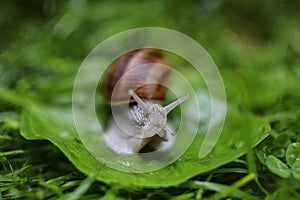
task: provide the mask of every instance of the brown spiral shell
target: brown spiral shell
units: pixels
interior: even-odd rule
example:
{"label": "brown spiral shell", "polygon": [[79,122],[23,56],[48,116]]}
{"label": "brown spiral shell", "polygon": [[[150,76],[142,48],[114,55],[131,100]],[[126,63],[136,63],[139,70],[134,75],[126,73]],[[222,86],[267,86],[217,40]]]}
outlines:
{"label": "brown spiral shell", "polygon": [[[128,92],[130,89],[134,89],[135,93],[144,101],[159,102],[163,101],[165,97],[166,89],[163,85],[165,85],[168,83],[171,70],[168,68],[157,65],[151,65],[151,63],[160,64],[164,65],[169,66],[169,62],[167,60],[160,51],[153,49],[147,48],[145,49],[140,49],[129,52],[121,56],[114,64],[109,70],[104,81],[104,92],[106,100],[112,104],[116,105],[126,103],[130,96]],[[151,84],[146,84],[146,81],[156,82]],[[134,102],[134,98],[130,98],[130,102]],[[127,74],[122,78],[121,78],[126,72]],[[113,96],[112,94],[113,90],[115,90]],[[144,64],[150,64],[148,65],[142,65]]]}

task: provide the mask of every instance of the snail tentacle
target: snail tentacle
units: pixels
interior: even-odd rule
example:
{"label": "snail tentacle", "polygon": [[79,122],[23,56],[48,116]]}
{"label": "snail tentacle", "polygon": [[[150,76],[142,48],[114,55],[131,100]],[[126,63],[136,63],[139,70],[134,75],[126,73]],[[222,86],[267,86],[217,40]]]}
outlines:
{"label": "snail tentacle", "polygon": [[167,114],[176,107],[181,104],[191,96],[188,94],[186,94],[186,95],[175,101],[164,107],[165,111]]}
{"label": "snail tentacle", "polygon": [[144,103],[140,97],[131,89],[130,88],[129,93],[135,100],[138,104],[143,110],[145,114],[147,114],[149,110],[149,108],[146,103]]}

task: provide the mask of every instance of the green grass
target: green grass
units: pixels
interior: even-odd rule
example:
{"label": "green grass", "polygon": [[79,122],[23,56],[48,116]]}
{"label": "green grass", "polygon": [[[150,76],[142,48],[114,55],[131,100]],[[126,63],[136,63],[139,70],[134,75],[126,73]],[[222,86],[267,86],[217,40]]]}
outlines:
{"label": "green grass", "polygon": [[[277,0],[272,3],[259,1],[244,2],[222,0],[216,7],[208,1],[170,2],[164,1],[160,3],[151,1],[119,1],[115,0],[102,2],[70,1],[63,3],[59,1],[42,1],[22,3],[15,1],[1,1],[0,6],[0,26],[1,32],[0,55],[0,199],[171,199],[300,199],[300,150],[299,146],[300,136],[300,13],[300,4],[292,1]],[[234,111],[232,118],[227,118],[228,125],[222,140],[229,143],[244,136],[231,137],[230,133],[245,133],[252,128],[259,128],[257,119],[266,120],[269,126],[268,136],[253,148],[245,148],[243,155],[220,164],[214,161],[210,162],[210,169],[194,175],[186,180],[177,182],[166,187],[147,187],[142,184],[124,186],[127,179],[116,172],[116,176],[121,179],[119,183],[107,181],[77,165],[71,155],[62,153],[61,141],[48,135],[52,143],[46,140],[26,140],[21,134],[34,136],[35,131],[47,136],[51,131],[62,130],[64,123],[48,121],[48,126],[37,121],[48,115],[53,106],[64,109],[71,105],[71,94],[74,75],[86,55],[99,43],[108,37],[121,31],[141,26],[159,26],[178,30],[192,37],[205,47],[218,66],[224,80],[228,101],[229,111]],[[31,105],[45,107],[31,118],[30,129],[23,133],[22,120],[27,111],[31,111]],[[178,58],[170,58],[179,66],[188,64]],[[219,145],[216,153],[220,152],[224,146]],[[236,148],[241,144],[234,144],[232,148]],[[102,174],[114,173],[108,170]],[[186,168],[185,174],[192,168]]]}

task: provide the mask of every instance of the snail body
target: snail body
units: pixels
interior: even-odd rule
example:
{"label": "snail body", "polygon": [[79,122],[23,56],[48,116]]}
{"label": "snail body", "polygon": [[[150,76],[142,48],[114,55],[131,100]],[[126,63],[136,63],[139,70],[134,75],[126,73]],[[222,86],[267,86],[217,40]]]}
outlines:
{"label": "snail body", "polygon": [[168,62],[159,51],[152,49],[140,49],[128,53],[120,57],[108,73],[104,85],[104,93],[106,99],[116,111],[119,119],[118,121],[111,120],[109,127],[104,136],[104,139],[108,146],[118,154],[124,154],[137,153],[147,144],[154,150],[158,149],[170,143],[174,137],[173,131],[167,120],[167,114],[173,109],[187,99],[189,95],[183,97],[164,107],[159,104],[164,101],[166,90],[164,86],[168,83],[171,71],[170,67],[164,67],[161,65],[169,66]]}

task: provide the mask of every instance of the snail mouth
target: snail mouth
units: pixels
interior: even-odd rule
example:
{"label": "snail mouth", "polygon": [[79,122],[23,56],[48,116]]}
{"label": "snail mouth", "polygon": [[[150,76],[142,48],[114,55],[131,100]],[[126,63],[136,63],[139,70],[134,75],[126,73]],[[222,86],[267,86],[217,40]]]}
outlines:
{"label": "snail mouth", "polygon": [[149,127],[144,127],[142,133],[142,137],[145,138],[149,138],[154,136],[157,135],[160,137],[164,137],[165,135],[164,130],[158,127],[154,126],[155,127],[147,126]]}

